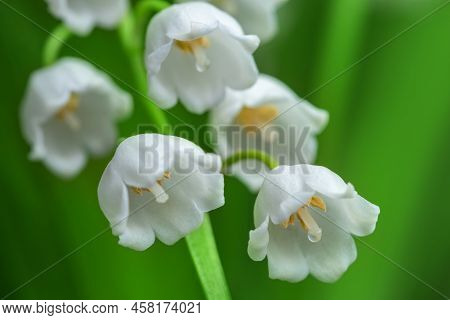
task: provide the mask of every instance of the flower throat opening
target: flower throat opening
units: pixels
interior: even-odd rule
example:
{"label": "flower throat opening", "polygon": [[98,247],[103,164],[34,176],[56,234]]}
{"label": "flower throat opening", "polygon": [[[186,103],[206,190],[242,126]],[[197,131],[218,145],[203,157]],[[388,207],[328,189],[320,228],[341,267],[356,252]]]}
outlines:
{"label": "flower throat opening", "polygon": [[235,118],[234,122],[238,125],[242,127],[245,133],[257,134],[261,134],[261,136],[265,142],[274,142],[278,137],[278,132],[269,125],[279,114],[277,106],[270,104],[265,104],[257,107],[253,107],[243,106],[240,112]]}
{"label": "flower throat opening", "polygon": [[326,205],[322,198],[314,196],[309,199],[307,204],[302,206],[298,209],[296,213],[292,214],[288,219],[282,222],[282,225],[285,229],[289,227],[289,225],[294,225],[297,217],[301,226],[307,233],[308,241],[315,242],[320,242],[322,235],[322,231],[314,219],[309,211],[309,207],[315,207],[325,212],[326,212]]}
{"label": "flower throat opening", "polygon": [[236,124],[243,126],[245,130],[252,131],[257,131],[261,129],[265,125],[272,121],[272,120],[278,116],[278,108],[274,105],[270,104],[267,104],[256,107],[252,107],[244,106],[240,112],[235,119]]}
{"label": "flower throat opening", "polygon": [[78,110],[80,102],[80,98],[78,94],[72,92],[67,102],[56,112],[55,117],[59,120],[65,122],[72,130],[76,131],[80,129],[81,125],[79,118],[76,116],[75,112]]}
{"label": "flower throat opening", "polygon": [[130,187],[133,192],[138,195],[141,196],[145,193],[143,192],[149,192],[153,194],[157,203],[165,203],[169,200],[169,196],[165,191],[162,185],[164,181],[169,179],[172,177],[171,176],[170,172],[166,171],[161,178],[157,180],[158,181],[149,188],[131,187]]}
{"label": "flower throat opening", "polygon": [[209,39],[205,37],[201,37],[193,40],[185,41],[175,40],[175,46],[183,52],[186,53],[191,54],[194,56],[196,64],[196,68],[198,72],[203,72],[207,70],[210,65],[210,61],[206,54],[206,50],[210,45]]}

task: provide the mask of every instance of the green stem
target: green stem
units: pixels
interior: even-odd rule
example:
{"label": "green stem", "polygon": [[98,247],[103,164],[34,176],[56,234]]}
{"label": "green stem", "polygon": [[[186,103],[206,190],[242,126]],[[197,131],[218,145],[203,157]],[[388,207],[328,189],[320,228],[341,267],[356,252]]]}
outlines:
{"label": "green stem", "polygon": [[208,215],[205,215],[204,221],[201,227],[194,232],[186,236],[186,241],[203,288],[208,300],[226,300],[230,299],[230,294],[227,285],[224,273],[218,253],[210,220]]}
{"label": "green stem", "polygon": [[[205,215],[204,223],[194,232],[186,236],[187,244],[205,294],[208,299],[231,299],[215,242],[214,236],[210,221],[209,216]],[[124,19],[120,27],[119,32],[122,43],[129,57],[133,73],[147,111],[150,117],[158,127],[159,132],[164,133],[169,128],[169,124],[162,110],[150,100],[146,97],[147,87],[147,80],[142,51],[140,36],[137,30],[138,26],[134,17],[130,12]],[[162,4],[164,1],[150,0],[141,2],[143,6],[135,12],[143,10],[144,4]],[[154,10],[155,6],[146,8]],[[143,11],[139,14],[143,17]]]}
{"label": "green stem", "polygon": [[43,53],[43,65],[47,66],[53,64],[56,60],[62,47],[67,39],[73,34],[65,25],[61,24],[61,25],[57,26],[53,32],[48,37],[44,46]]}
{"label": "green stem", "polygon": [[144,31],[152,13],[156,13],[170,6],[169,2],[161,0],[140,0],[136,5],[134,9],[136,24],[137,28],[136,29],[137,35],[141,40],[143,37]]}
{"label": "green stem", "polygon": [[167,133],[168,129],[169,123],[163,111],[147,97],[148,86],[147,88],[147,77],[144,62],[144,56],[142,52],[139,39],[135,33],[136,27],[135,20],[130,11],[124,18],[119,29],[119,34],[124,48],[129,56],[131,69],[133,73],[139,93],[139,97],[145,106],[148,114],[157,127],[158,132]]}
{"label": "green stem", "polygon": [[246,151],[241,151],[234,154],[226,159],[223,164],[222,170],[224,171],[231,166],[236,163],[240,161],[251,159],[258,160],[266,165],[271,170],[279,166],[278,162],[265,152],[258,150],[244,150]]}

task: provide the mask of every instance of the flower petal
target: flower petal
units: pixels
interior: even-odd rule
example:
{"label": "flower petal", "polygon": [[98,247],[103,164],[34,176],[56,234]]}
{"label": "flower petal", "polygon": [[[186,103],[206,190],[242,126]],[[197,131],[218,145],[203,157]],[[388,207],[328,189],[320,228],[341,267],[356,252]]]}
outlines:
{"label": "flower petal", "polygon": [[265,258],[267,254],[267,250],[269,242],[269,229],[268,231],[269,218],[267,218],[254,230],[250,231],[249,238],[248,249],[248,253],[251,259],[255,261],[261,261]]}
{"label": "flower petal", "polygon": [[79,173],[85,165],[87,160],[87,156],[81,145],[80,141],[76,134],[69,129],[64,123],[55,119],[50,119],[42,128],[42,141],[36,144],[34,148],[40,152],[32,152],[31,156],[35,159],[41,159],[51,171],[60,176],[66,178],[72,177]]}
{"label": "flower petal", "polygon": [[119,145],[111,162],[111,166],[120,174],[123,180],[127,185],[136,187],[147,188],[156,183],[158,179],[162,177],[165,171],[172,167],[174,156],[173,150],[176,139],[174,137],[156,134],[143,134],[130,137],[126,139]]}
{"label": "flower petal", "polygon": [[92,9],[93,14],[95,15],[98,25],[107,28],[113,28],[119,24],[127,9],[129,5],[128,0],[85,0],[85,2],[88,2]]}
{"label": "flower petal", "polygon": [[148,93],[149,95],[159,107],[165,109],[170,108],[177,103],[177,94],[175,90],[174,86],[170,79],[168,72],[163,71],[153,76],[149,76],[149,89]]}
{"label": "flower petal", "polygon": [[308,265],[299,239],[300,235],[300,231],[298,226],[291,226],[285,229],[283,227],[270,224],[269,229],[270,238],[267,255],[269,267],[269,278],[276,279],[292,282],[298,282],[304,279],[308,275],[309,271]]}
{"label": "flower petal", "polygon": [[224,179],[222,173],[205,172],[199,168],[195,168],[193,172],[184,174],[180,174],[174,173],[175,178],[167,181],[167,188],[173,188],[175,192],[183,193],[193,203],[195,207],[202,212],[208,212],[223,206],[225,202],[224,195]]}
{"label": "flower petal", "polygon": [[129,213],[132,214],[128,217],[126,225],[122,233],[119,234],[119,244],[126,247],[139,251],[143,251],[147,249],[152,246],[155,240],[155,234],[152,226],[148,216],[144,210],[140,211],[132,212]]}
{"label": "flower petal", "polygon": [[226,27],[221,25],[220,29],[213,32],[208,36],[211,41],[211,45],[207,52],[211,60],[211,64],[217,67],[216,72],[223,77],[223,81],[230,89],[241,90],[249,88],[256,82],[258,75],[258,70],[252,55],[253,51],[259,46],[259,40],[257,37],[238,35],[234,35],[226,30]]}
{"label": "flower petal", "polygon": [[[164,188],[169,197],[168,201],[164,203],[159,203],[154,200],[154,196],[149,203],[139,210],[138,216],[145,216],[159,240],[168,245],[172,245],[180,239],[200,226],[203,220],[203,213],[200,209],[196,207],[194,202],[184,192],[187,185],[178,179],[174,174],[170,180],[176,179],[176,184],[170,186],[168,183],[164,184]],[[131,201],[134,201],[147,198],[137,195],[133,195]],[[137,206],[135,201],[133,206]]]}
{"label": "flower petal", "polygon": [[[163,186],[169,196],[169,200],[164,204],[154,208],[155,212],[151,212],[151,217],[152,225],[159,239],[166,244],[171,245],[200,226],[203,220],[203,214],[213,210],[224,205],[225,201],[224,196],[224,184],[223,175],[218,172],[210,171],[209,165],[205,167],[204,161],[188,167],[195,159],[190,155],[180,155],[177,159],[171,174],[171,178],[164,182]],[[209,159],[205,162],[211,161],[212,155],[204,155]],[[189,171],[183,172],[178,168],[188,168]],[[215,169],[220,170],[220,167]]]}
{"label": "flower petal", "polygon": [[101,155],[110,151],[116,143],[117,131],[114,121],[113,111],[109,106],[108,101],[109,96],[107,96],[103,93],[92,89],[84,93],[80,97],[80,105],[77,111],[77,115],[80,119],[81,127],[79,131],[80,137],[87,149],[94,155]]}
{"label": "flower petal", "polygon": [[338,198],[349,197],[353,192],[343,180],[336,174],[327,168],[321,166],[303,165],[295,165],[296,170],[306,184],[313,190],[331,198]]}
{"label": "flower petal", "polygon": [[326,282],[333,282],[339,279],[341,276],[355,260],[357,256],[356,246],[350,234],[338,226],[328,218],[326,213],[323,215],[317,213],[313,210],[309,211],[322,230],[322,237],[320,241],[314,243],[308,240],[306,232],[301,232],[300,242],[311,273],[315,277],[321,281]]}
{"label": "flower petal", "polygon": [[174,106],[166,102],[173,103],[173,96],[168,96],[171,90],[175,90],[177,96],[189,111],[199,114],[204,113],[207,109],[216,105],[224,97],[225,89],[222,80],[217,74],[213,72],[215,68],[213,63],[209,69],[201,73],[196,70],[193,57],[174,48],[164,62],[161,69],[160,73],[157,77],[160,86],[164,86],[162,92],[157,92],[154,90],[150,90],[151,97],[163,107],[168,108]]}
{"label": "flower petal", "polygon": [[118,235],[123,233],[126,228],[126,222],[129,212],[129,201],[127,188],[120,176],[110,165],[108,165],[101,178],[98,188],[98,196],[100,208],[104,213],[112,228],[113,234]]}
{"label": "flower petal", "polygon": [[256,34],[263,41],[267,41],[272,38],[278,29],[276,11],[278,4],[282,1],[278,0],[267,0],[263,1],[253,0],[238,0],[236,3],[237,8],[234,15],[241,24],[245,31],[250,34]]}
{"label": "flower petal", "polygon": [[264,182],[256,200],[258,207],[268,215],[271,219],[272,223],[276,224],[280,224],[288,218],[301,207],[308,203],[308,200],[314,195],[314,191],[304,184],[301,178],[301,172],[298,166],[280,166],[266,174]]}
{"label": "flower petal", "polygon": [[80,35],[85,35],[91,32],[96,24],[105,28],[113,28],[118,24],[128,8],[128,0],[53,0],[46,0],[49,6],[50,13],[63,20],[65,24]]}
{"label": "flower petal", "polygon": [[327,206],[327,210],[330,216],[336,224],[343,228],[348,232],[358,236],[366,236],[370,234],[374,231],[380,211],[379,207],[369,202],[356,193],[354,197],[346,199],[326,199]]}

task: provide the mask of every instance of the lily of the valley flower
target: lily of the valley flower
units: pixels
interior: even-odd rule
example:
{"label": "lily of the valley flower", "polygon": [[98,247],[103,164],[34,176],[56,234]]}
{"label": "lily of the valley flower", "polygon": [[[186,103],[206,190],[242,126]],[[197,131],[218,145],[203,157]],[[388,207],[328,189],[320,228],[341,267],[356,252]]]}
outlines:
{"label": "lily of the valley flower", "polygon": [[75,32],[81,35],[85,35],[91,32],[94,27],[97,26],[110,29],[118,25],[125,13],[128,7],[128,0],[46,0],[49,6],[50,13],[59,18],[70,28]]}
{"label": "lily of the valley flower", "polygon": [[22,107],[22,127],[26,140],[32,145],[31,160],[42,160],[47,167],[55,173],[64,177],[70,177],[76,175],[85,165],[88,154],[101,155],[110,151],[113,147],[117,138],[116,121],[125,117],[130,113],[132,106],[132,100],[129,94],[117,87],[108,76],[101,72],[85,61],[73,58],[66,58],[51,66],[34,72],[29,82],[25,98]]}
{"label": "lily of the valley flower", "polygon": [[318,279],[325,282],[335,282],[356,258],[357,254],[355,243],[351,235],[366,236],[374,231],[380,209],[358,195],[351,184],[346,184],[340,177],[324,167],[305,165],[295,166],[281,166],[268,173],[255,203],[254,216],[256,229],[250,232],[248,252],[251,258],[256,261],[262,261],[267,255],[270,278],[296,282],[301,281],[310,273]]}
{"label": "lily of the valley flower", "polygon": [[221,166],[221,160],[217,155],[204,153],[198,146],[184,139],[173,136],[167,136],[155,134],[145,134],[128,138],[120,144],[113,158],[107,167],[101,179],[98,190],[98,195],[100,206],[111,225],[113,234],[119,237],[119,244],[137,250],[145,250],[153,244],[156,237],[165,244],[171,245],[200,226],[205,213],[224,205],[224,187],[223,176],[220,172]]}
{"label": "lily of the valley flower", "polygon": [[[234,17],[242,26],[246,33],[257,35],[262,41],[268,41],[273,37],[277,30],[278,25],[277,20],[276,11],[281,4],[288,0],[200,0],[201,1],[208,2],[227,12]],[[179,2],[198,1],[198,0],[179,0]]]}
{"label": "lily of the valley flower", "polygon": [[[316,135],[322,131],[328,122],[328,112],[317,108],[300,98],[285,85],[275,78],[265,75],[261,75],[255,85],[249,89],[242,91],[228,90],[226,97],[222,103],[211,112],[211,123],[218,128],[217,147],[219,153],[226,158],[240,150],[247,148],[260,149],[271,155],[282,165],[288,164],[311,163],[315,160],[317,149],[317,142]],[[263,177],[257,168],[264,170],[256,160],[246,160],[234,164],[229,171],[237,176],[253,191],[258,191],[263,181]]]}
{"label": "lily of the valley flower", "polygon": [[228,14],[207,3],[193,2],[171,6],[162,11],[153,18],[148,27],[146,45],[146,63],[148,71],[149,85],[149,96],[163,108],[169,108],[174,106],[179,98],[191,112],[201,113],[217,105],[224,97],[226,88],[232,88],[238,90],[246,89],[255,83],[258,73],[252,54],[259,44],[259,40],[256,36],[244,35],[240,25]]}

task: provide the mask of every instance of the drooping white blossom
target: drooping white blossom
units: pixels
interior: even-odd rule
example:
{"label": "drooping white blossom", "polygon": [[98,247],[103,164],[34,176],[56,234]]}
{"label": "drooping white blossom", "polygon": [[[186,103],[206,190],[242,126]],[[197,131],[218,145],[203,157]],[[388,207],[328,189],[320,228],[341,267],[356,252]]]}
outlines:
{"label": "drooping white blossom", "polygon": [[[234,17],[241,25],[246,33],[257,35],[262,41],[268,41],[274,36],[278,28],[277,16],[276,11],[280,5],[288,0],[199,0],[201,1],[208,2],[227,12]],[[179,0],[178,2],[199,1],[197,0]]]}
{"label": "drooping white blossom", "polygon": [[[278,80],[267,75],[260,75],[255,85],[244,91],[228,90],[225,98],[219,106],[211,111],[210,122],[217,130],[217,150],[224,159],[241,150],[252,149],[259,149],[270,155],[282,165],[289,165],[314,162],[317,151],[317,140],[316,135],[322,131],[328,122],[328,113],[315,107],[308,102],[303,100],[284,84]],[[267,169],[258,160],[246,160],[234,164],[228,171],[241,179],[251,191],[256,192],[260,187],[263,181],[262,172]]]}
{"label": "drooping white blossom", "polygon": [[221,166],[221,158],[214,154],[207,154],[196,145],[184,139],[178,137],[155,134],[145,134],[127,138],[119,146],[113,158],[104,172],[99,185],[98,192],[100,207],[109,221],[114,235],[119,236],[119,244],[137,250],[145,250],[154,243],[155,237],[167,245],[171,245],[200,226],[206,213],[219,207],[224,204],[224,187],[223,176],[220,172]]}
{"label": "drooping white blossom", "polygon": [[253,260],[260,261],[267,257],[270,278],[294,282],[301,281],[310,273],[319,280],[326,282],[335,282],[356,259],[357,253],[355,244],[351,235],[366,236],[374,231],[380,209],[358,195],[351,184],[346,184],[338,175],[323,167],[308,165],[297,165],[295,166],[281,166],[268,173],[256,201],[254,210],[255,228],[250,234],[248,253]]}
{"label": "drooping white blossom", "polygon": [[128,0],[46,0],[49,6],[49,9],[52,14],[63,21],[71,30],[81,35],[85,35],[91,32],[94,27],[98,26],[109,29],[116,27],[119,23],[126,12],[129,5]]}
{"label": "drooping white blossom", "polygon": [[218,104],[224,98],[226,87],[238,90],[246,89],[255,83],[258,73],[252,54],[259,45],[259,39],[255,36],[244,34],[239,24],[228,14],[207,3],[199,2],[192,2],[171,6],[157,14],[150,22],[147,33],[146,46],[146,62],[148,73],[150,97],[163,108],[173,107],[179,99],[191,112],[202,113]]}
{"label": "drooping white blossom", "polygon": [[110,151],[116,143],[117,131],[115,122],[127,116],[132,108],[132,100],[130,95],[116,86],[108,76],[83,60],[75,58],[64,58],[53,65],[34,72],[31,76],[21,110],[21,118],[22,130],[27,141],[32,147],[30,156],[31,160],[40,160],[52,171],[56,174],[63,177],[71,177],[77,174],[84,166],[89,154],[96,156],[102,155]]}

